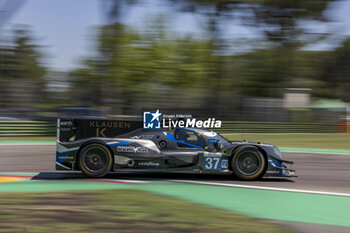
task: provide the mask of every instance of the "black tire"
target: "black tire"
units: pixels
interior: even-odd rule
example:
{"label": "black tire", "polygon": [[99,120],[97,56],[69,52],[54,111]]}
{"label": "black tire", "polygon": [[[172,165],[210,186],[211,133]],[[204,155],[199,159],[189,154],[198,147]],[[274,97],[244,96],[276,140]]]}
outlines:
{"label": "black tire", "polygon": [[251,146],[242,146],[234,151],[231,161],[231,167],[233,171],[234,175],[243,180],[256,180],[260,178],[265,174],[267,165],[266,160],[264,156],[258,148]]}
{"label": "black tire", "polygon": [[81,170],[84,174],[90,177],[102,177],[104,176],[111,170],[113,162],[112,155],[111,151],[105,145],[98,143],[92,143],[83,147],[81,151],[79,153],[79,158],[78,163]]}

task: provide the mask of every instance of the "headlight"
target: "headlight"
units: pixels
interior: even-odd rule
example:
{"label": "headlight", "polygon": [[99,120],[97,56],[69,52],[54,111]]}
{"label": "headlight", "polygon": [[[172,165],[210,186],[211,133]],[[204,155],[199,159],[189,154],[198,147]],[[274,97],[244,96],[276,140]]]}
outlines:
{"label": "headlight", "polygon": [[282,156],[281,153],[280,149],[276,146],[274,146],[274,152],[281,157]]}

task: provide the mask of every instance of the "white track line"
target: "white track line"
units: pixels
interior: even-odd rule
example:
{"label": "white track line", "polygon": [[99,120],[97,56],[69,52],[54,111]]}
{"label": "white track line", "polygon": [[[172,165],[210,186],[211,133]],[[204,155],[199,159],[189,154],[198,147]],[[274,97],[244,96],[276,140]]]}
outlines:
{"label": "white track line", "polygon": [[235,184],[230,184],[211,182],[200,181],[188,180],[172,180],[170,181],[176,182],[187,183],[198,184],[207,185],[222,186],[240,188],[256,189],[263,190],[279,191],[290,192],[302,193],[313,194],[328,195],[337,196],[341,196],[350,197],[350,194],[348,193],[329,192],[319,191],[308,190],[298,189],[277,188],[273,187],[261,186],[245,185]]}
{"label": "white track line", "polygon": [[144,183],[149,183],[150,181],[139,180],[135,180],[121,179],[104,179],[102,180],[109,181],[115,181],[119,182],[134,183],[141,183],[139,184]]}
{"label": "white track line", "polygon": [[281,150],[282,153],[296,153],[311,154],[329,155],[341,155],[350,156],[350,153],[344,153],[328,152],[321,152],[323,151],[318,152],[302,151],[285,151]]}

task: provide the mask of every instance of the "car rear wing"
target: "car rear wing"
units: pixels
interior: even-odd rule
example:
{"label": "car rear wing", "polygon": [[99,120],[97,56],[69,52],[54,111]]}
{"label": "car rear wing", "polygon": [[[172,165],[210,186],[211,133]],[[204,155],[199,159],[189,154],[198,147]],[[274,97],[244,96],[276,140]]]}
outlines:
{"label": "car rear wing", "polygon": [[106,120],[84,119],[57,119],[57,140],[60,142],[71,142],[87,138],[94,137],[105,137],[110,138],[117,137],[120,135],[125,134],[138,129],[142,128],[142,121],[118,120]]}

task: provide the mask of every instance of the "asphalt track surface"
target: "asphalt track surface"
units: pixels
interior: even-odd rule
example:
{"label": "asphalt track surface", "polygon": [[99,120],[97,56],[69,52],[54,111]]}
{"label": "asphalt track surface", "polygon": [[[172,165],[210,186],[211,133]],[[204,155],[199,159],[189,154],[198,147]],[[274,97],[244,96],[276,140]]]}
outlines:
{"label": "asphalt track surface", "polygon": [[[246,182],[233,179],[233,177],[224,175],[204,175],[160,173],[116,173],[110,174],[107,178],[113,179],[146,180],[169,180],[205,182],[218,184],[260,186],[266,188],[278,188],[342,193],[350,194],[350,155],[300,153],[284,152],[282,158],[294,161],[293,169],[295,169],[298,178],[292,179],[264,179],[260,181]],[[53,175],[58,172],[55,170],[55,145],[0,145],[0,172],[39,172],[43,177]],[[282,224],[302,232],[350,232],[349,228],[302,223],[292,223],[286,222]],[[72,176],[79,175],[68,172],[66,176]]]}
{"label": "asphalt track surface", "polygon": [[[202,174],[198,175],[193,174],[149,173],[119,173],[111,174],[108,176],[112,178],[139,179],[146,179],[195,180],[203,182],[211,182],[227,184],[237,184],[293,189],[298,189],[329,192],[337,192],[350,194],[350,155],[322,154],[304,153],[298,153],[284,152],[283,158],[289,160],[294,161],[293,169],[295,169],[298,177],[293,179],[264,179],[260,181],[247,182],[236,180],[233,177],[225,175],[206,175]],[[0,172],[28,172],[55,173],[55,145],[0,145]]]}

